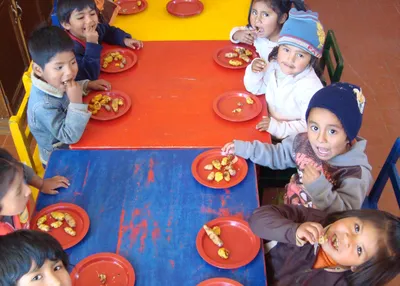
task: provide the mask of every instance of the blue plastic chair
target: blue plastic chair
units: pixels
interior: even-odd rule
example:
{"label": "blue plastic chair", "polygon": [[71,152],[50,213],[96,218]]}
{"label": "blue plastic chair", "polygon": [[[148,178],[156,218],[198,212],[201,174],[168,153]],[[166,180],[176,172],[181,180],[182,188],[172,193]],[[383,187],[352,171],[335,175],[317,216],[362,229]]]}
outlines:
{"label": "blue plastic chair", "polygon": [[363,202],[362,209],[378,209],[378,202],[383,190],[389,179],[392,182],[393,189],[400,209],[400,181],[399,174],[397,169],[396,164],[400,156],[400,137],[398,137],[395,142],[387,158],[385,163],[378,176],[374,184],[370,193]]}
{"label": "blue plastic chair", "polygon": [[57,1],[59,0],[54,0],[53,10],[51,15],[52,25],[55,26],[61,27],[61,25],[58,19],[57,14]]}

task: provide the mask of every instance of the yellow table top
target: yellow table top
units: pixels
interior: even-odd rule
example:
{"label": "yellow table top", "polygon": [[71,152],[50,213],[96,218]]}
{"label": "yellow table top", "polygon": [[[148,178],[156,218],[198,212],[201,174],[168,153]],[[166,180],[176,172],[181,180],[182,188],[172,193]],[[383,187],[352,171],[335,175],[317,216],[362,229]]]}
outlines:
{"label": "yellow table top", "polygon": [[247,17],[251,0],[201,0],[204,5],[204,11],[199,15],[186,18],[180,18],[169,14],[165,8],[169,0],[147,0],[148,6],[146,10],[138,14],[130,15],[119,15],[114,22],[113,25],[122,29],[128,33],[134,38],[144,41],[190,40],[225,40],[229,39],[229,32],[233,27],[247,24]]}

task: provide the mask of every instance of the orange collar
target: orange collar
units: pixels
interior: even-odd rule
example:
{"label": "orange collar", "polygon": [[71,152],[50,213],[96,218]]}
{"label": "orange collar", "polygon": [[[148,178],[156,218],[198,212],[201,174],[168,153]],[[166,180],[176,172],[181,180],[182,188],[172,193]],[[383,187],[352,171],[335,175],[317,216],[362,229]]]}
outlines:
{"label": "orange collar", "polygon": [[314,269],[321,268],[327,268],[334,267],[338,265],[332,258],[325,253],[321,247],[320,247],[318,252],[317,254],[317,258],[313,266]]}

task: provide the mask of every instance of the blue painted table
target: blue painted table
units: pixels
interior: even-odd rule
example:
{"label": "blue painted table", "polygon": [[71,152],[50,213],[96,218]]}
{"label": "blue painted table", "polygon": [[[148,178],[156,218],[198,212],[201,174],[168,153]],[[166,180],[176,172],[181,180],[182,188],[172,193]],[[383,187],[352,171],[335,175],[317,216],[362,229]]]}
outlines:
{"label": "blue painted table", "polygon": [[247,286],[266,285],[265,263],[262,248],[254,260],[246,266],[235,270],[222,270],[208,264],[198,254],[195,243],[196,237],[203,224],[219,216],[235,215],[247,219],[254,209],[259,205],[255,170],[254,165],[250,163],[247,177],[237,186],[223,190],[215,190],[200,185],[191,175],[191,164],[195,157],[206,149],[167,150],[84,150],[80,151],[64,150],[55,151],[51,156],[46,172],[46,177],[62,175],[70,179],[71,185],[68,190],[61,190],[58,196],[40,195],[37,204],[37,210],[58,202],[67,202],[74,203],[84,208],[90,217],[91,223],[87,236],[77,245],[69,250],[71,263],[74,265],[87,256],[101,252],[115,252],[127,258],[134,267],[136,275],[136,285],[194,285],[206,279],[214,277],[225,277],[234,279]]}

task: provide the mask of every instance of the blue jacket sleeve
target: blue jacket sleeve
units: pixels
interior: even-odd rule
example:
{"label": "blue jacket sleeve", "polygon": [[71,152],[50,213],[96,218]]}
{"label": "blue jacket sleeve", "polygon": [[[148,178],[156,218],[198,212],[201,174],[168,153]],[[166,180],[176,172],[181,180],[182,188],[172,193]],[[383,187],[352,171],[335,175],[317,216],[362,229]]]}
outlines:
{"label": "blue jacket sleeve", "polygon": [[86,79],[93,80],[98,80],[100,73],[100,60],[102,48],[101,44],[86,43],[86,50],[79,42],[74,42],[74,50],[78,65],[79,68],[77,76],[75,80],[77,81]]}
{"label": "blue jacket sleeve", "polygon": [[99,43],[105,42],[109,44],[117,45],[125,47],[124,40],[126,38],[131,38],[131,35],[118,28],[109,25],[104,23],[99,23],[97,29],[97,30],[99,34]]}

